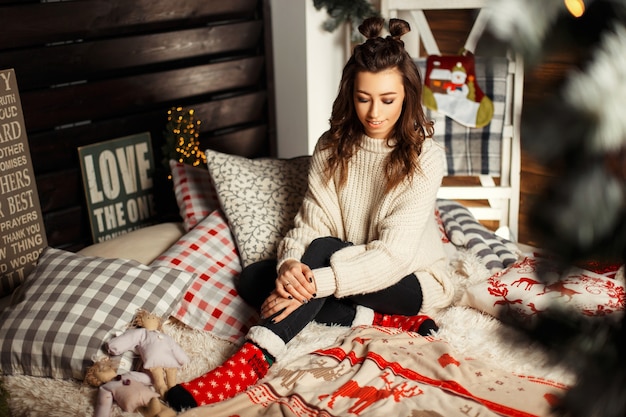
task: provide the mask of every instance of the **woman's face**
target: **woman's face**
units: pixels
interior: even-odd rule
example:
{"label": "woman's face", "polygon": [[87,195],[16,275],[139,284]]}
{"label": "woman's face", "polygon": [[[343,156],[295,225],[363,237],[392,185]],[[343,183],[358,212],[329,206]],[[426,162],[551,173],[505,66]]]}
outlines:
{"label": "woman's face", "polygon": [[405,95],[402,75],[396,67],[375,73],[363,71],[357,73],[355,80],[354,97],[354,103],[357,115],[364,128],[366,136],[380,139],[387,139],[401,114]]}

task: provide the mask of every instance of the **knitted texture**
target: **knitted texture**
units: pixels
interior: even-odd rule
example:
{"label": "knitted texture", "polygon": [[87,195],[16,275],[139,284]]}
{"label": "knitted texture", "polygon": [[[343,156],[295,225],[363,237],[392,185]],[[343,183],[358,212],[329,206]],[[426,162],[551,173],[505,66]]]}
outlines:
{"label": "knitted texture", "polygon": [[201,376],[188,382],[177,385],[167,392],[166,399],[170,406],[179,411],[185,409],[219,402],[235,396],[245,390],[267,374],[270,366],[263,351],[251,342],[245,342],[240,349],[223,364]]}
{"label": "knitted texture", "polygon": [[[390,191],[386,193],[385,162],[393,148],[385,141],[364,136],[360,146],[350,160],[346,185],[337,190],[338,177],[326,181],[324,170],[329,150],[322,151],[318,145],[312,157],[308,191],[294,222],[295,226],[285,237],[279,247],[279,266],[287,259],[300,259],[311,241],[317,237],[332,236],[355,244],[332,255],[330,267],[313,270],[319,298],[332,295],[339,298],[355,294],[370,293],[389,287],[408,274],[423,271],[428,273],[418,275],[426,299],[430,304],[442,307],[448,305],[451,297],[451,283],[445,269],[446,257],[434,217],[436,195],[444,173],[444,150],[432,140],[426,140],[419,158],[419,170],[410,181],[406,180]],[[423,275],[431,275],[423,281]]]}
{"label": "knitted texture", "polygon": [[396,328],[406,331],[416,332],[424,336],[430,335],[432,332],[436,332],[438,328],[433,319],[428,316],[424,315],[407,316],[383,314],[378,312],[374,312],[374,316],[373,325]]}

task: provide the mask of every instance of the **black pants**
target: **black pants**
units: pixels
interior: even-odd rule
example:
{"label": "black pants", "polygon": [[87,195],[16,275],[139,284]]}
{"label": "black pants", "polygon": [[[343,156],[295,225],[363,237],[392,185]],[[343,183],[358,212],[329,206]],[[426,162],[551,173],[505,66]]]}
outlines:
{"label": "black pants", "polygon": [[[291,313],[288,317],[277,323],[272,323],[270,318],[263,320],[260,324],[275,333],[286,343],[294,337],[310,322],[314,320],[322,324],[335,324],[347,326],[352,325],[356,311],[356,304],[368,307],[380,313],[405,315],[409,316],[418,314],[422,303],[422,292],[419,282],[414,274],[410,274],[388,288],[372,293],[355,295],[339,299],[333,296],[322,298],[314,298]],[[237,289],[241,297],[259,312],[262,304],[275,288],[277,260],[268,260],[255,263],[243,269],[237,284]],[[332,237],[315,239],[309,246],[301,261],[312,269],[329,266],[331,256],[337,251],[352,244]]]}

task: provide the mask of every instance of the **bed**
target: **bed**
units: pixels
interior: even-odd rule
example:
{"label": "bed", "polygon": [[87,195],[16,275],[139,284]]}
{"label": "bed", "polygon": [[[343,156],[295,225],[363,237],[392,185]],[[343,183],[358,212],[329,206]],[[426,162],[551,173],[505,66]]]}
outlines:
{"label": "bed", "polygon": [[[258,320],[258,315],[237,296],[233,282],[243,265],[274,255],[280,237],[288,227],[306,188],[307,157],[252,159],[208,150],[207,169],[170,161],[173,185],[182,221],[158,224],[87,247],[76,253],[46,247],[35,270],[3,305],[0,315],[0,362],[12,416],[93,416],[97,390],[80,382],[86,367],[103,353],[103,343],[125,330],[139,307],[167,317],[163,331],[175,339],[191,359],[178,373],[179,382],[189,380],[222,363],[241,343],[247,329]],[[221,403],[186,411],[181,416],[336,415],[473,416],[546,416],[551,406],[574,380],[569,370],[551,364],[545,353],[495,317],[503,313],[531,319],[556,300],[586,315],[621,314],[624,308],[624,269],[605,270],[581,269],[570,271],[565,287],[540,282],[535,275],[536,263],[542,252],[504,240],[482,226],[463,205],[451,200],[439,200],[435,212],[450,261],[448,266],[457,286],[453,305],[433,315],[441,330],[426,337],[385,327],[328,327],[312,323],[291,342],[265,378],[242,394]],[[112,406],[111,416],[136,415]]]}

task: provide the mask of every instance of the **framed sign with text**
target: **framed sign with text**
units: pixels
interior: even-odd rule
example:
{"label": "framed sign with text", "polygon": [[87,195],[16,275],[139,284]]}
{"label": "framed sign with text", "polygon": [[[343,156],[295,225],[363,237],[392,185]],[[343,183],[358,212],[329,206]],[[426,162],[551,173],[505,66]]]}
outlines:
{"label": "framed sign with text", "polygon": [[18,286],[34,268],[41,252],[47,245],[46,235],[29,146],[15,73],[14,69],[0,70],[0,296],[11,294],[14,288]]}
{"label": "framed sign with text", "polygon": [[93,241],[98,243],[152,224],[156,215],[154,205],[153,178],[155,168],[150,133],[142,133],[84,146],[78,148],[83,182]]}

